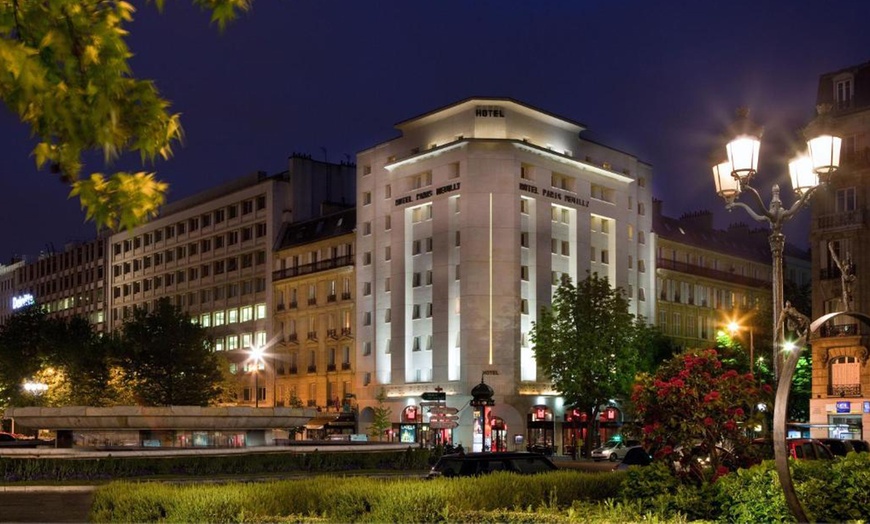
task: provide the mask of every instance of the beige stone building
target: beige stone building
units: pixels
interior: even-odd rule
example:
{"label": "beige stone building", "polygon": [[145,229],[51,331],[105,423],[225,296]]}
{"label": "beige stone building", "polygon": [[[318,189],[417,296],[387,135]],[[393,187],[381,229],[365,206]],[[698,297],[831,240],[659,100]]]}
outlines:
{"label": "beige stone building", "polygon": [[[841,167],[831,179],[829,185],[814,196],[812,206],[811,238],[813,254],[813,318],[847,310],[867,315],[870,311],[870,244],[868,232],[868,202],[870,198],[870,62],[821,75],[816,104],[829,104],[837,133],[843,138],[841,149]],[[870,369],[868,343],[870,328],[858,315],[837,315],[821,326],[812,339],[813,363],[813,383],[810,410],[811,434],[816,437],[857,438],[868,439],[870,424]],[[847,291],[849,305],[843,305],[844,283]],[[851,263],[851,265],[844,276],[842,269]],[[849,275],[857,277],[852,282]]]}
{"label": "beige stone building", "polygon": [[274,380],[274,403],[278,406],[301,405],[318,408],[324,415],[320,423],[315,422],[308,425],[309,434],[317,436],[338,433],[353,433],[355,429],[354,409],[356,404],[353,384],[356,356],[355,333],[355,286],[354,257],[356,209],[352,208],[308,221],[285,224],[275,247],[272,278],[274,306],[273,324],[277,339],[265,361]]}

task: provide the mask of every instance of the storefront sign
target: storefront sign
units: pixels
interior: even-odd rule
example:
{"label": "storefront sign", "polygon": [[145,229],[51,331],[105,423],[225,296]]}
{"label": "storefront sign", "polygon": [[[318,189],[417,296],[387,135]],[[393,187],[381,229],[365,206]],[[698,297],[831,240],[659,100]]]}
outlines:
{"label": "storefront sign", "polygon": [[477,106],[475,109],[475,117],[488,118],[506,118],[503,109],[499,106]]}
{"label": "storefront sign", "polygon": [[836,404],[836,413],[851,413],[851,401],[837,401]]}

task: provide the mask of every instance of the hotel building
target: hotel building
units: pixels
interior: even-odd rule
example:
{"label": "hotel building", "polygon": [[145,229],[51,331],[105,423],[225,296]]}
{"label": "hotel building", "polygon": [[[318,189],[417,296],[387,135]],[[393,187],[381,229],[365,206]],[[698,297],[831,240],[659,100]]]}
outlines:
{"label": "hotel building", "polygon": [[[528,336],[540,308],[550,305],[553,292],[565,276],[578,281],[592,271],[626,291],[633,313],[654,319],[651,167],[631,155],[581,137],[585,126],[511,99],[474,97],[396,124],[401,136],[363,151],[357,157],[357,385],[362,431],[371,420],[376,396],[382,389],[403,435],[457,425],[453,432],[438,435],[477,449],[498,449],[523,443],[563,447],[567,426],[564,402],[538,367]],[[493,389],[493,402],[480,433],[472,429],[477,416],[469,405],[472,390],[482,382]],[[425,392],[444,392],[447,408],[457,408],[457,417],[448,415],[433,426],[420,396]]]}

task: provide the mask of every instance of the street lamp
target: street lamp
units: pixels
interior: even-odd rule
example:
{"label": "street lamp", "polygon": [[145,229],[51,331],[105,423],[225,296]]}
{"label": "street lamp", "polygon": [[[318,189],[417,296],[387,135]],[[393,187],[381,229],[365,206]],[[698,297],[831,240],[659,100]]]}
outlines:
{"label": "street lamp", "polygon": [[258,345],[253,345],[248,351],[254,363],[255,389],[255,407],[259,408],[259,370],[265,348]]}
{"label": "street lamp", "polygon": [[[750,121],[748,109],[740,110],[732,132],[732,137],[726,146],[727,159],[723,155],[714,160],[713,172],[716,191],[726,202],[726,209],[742,208],[756,221],[768,223],[771,229],[769,240],[773,260],[772,271],[773,326],[780,326],[784,303],[783,290],[782,259],[785,237],[782,231],[783,225],[805,206],[821,182],[827,182],[839,167],[841,138],[834,135],[830,129],[828,114],[830,106],[817,106],[818,117],[803,131],[807,138],[807,153],[799,156],[789,163],[789,173],[797,201],[789,208],[784,208],[779,196],[779,185],[773,184],[771,204],[766,208],[760,194],[751,184],[757,169],[762,129]],[[791,381],[797,361],[794,357],[788,359],[786,368],[780,370],[781,355],[777,349],[779,332],[773,336],[773,371],[778,382],[774,408],[773,433],[775,459],[777,470],[787,503],[794,517],[801,523],[808,520],[797,498],[788,467],[786,444],[786,412]],[[737,200],[743,192],[748,192],[759,210]]]}
{"label": "street lamp", "polygon": [[[754,373],[754,328],[750,323],[749,329],[749,367],[750,373]],[[733,320],[728,323],[727,327],[733,339],[742,329],[736,321]]]}

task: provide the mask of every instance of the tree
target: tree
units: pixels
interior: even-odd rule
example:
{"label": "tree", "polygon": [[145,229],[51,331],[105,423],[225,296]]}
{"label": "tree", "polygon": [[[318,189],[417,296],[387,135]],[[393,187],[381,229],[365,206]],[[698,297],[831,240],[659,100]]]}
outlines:
{"label": "tree", "polygon": [[[724,365],[718,352],[714,349],[702,350],[688,350],[664,363],[654,375],[640,374],[631,397],[642,426],[644,445],[653,451],[656,458],[665,462],[676,475],[699,481],[714,478],[739,465],[751,456],[751,444],[746,430],[760,422],[763,415],[755,407],[762,401],[772,406],[772,387],[758,384],[752,374],[739,372]],[[709,461],[709,469],[699,467]]]}
{"label": "tree", "polygon": [[[639,360],[636,331],[636,318],[628,311],[629,303],[621,289],[613,289],[606,278],[592,274],[575,286],[568,278],[556,290],[551,308],[543,308],[531,332],[537,360],[543,371],[552,378],[554,386],[564,397],[566,405],[572,405],[586,413],[586,419],[589,423],[589,437],[597,433],[597,421],[600,408],[612,399],[624,397],[629,394]],[[588,457],[592,448],[592,438],[586,438],[584,444]]]}
{"label": "tree", "polygon": [[34,404],[35,398],[23,390],[23,384],[27,381],[35,379],[36,374],[46,366],[47,358],[50,352],[51,344],[47,328],[49,324],[45,311],[37,305],[32,305],[14,313],[0,329],[0,406],[25,406]]}
{"label": "tree", "polygon": [[[124,26],[132,22],[135,7],[123,0],[20,0],[0,3],[0,99],[27,124],[39,141],[32,152],[38,167],[49,166],[50,171],[71,187],[71,196],[78,196],[87,216],[99,226],[131,228],[153,216],[165,199],[166,185],[147,172],[82,175],[83,158],[88,151],[100,150],[107,166],[127,152],[138,152],[142,160],[152,162],[158,157],[166,159],[171,156],[173,145],[181,140],[183,135],[179,114],[169,112],[170,103],[163,99],[152,81],[139,79],[133,75],[128,62],[132,55],[127,46],[128,33]],[[241,11],[249,10],[252,0],[193,0],[197,4],[212,11],[212,20],[222,28]],[[155,0],[159,9],[166,0]]]}
{"label": "tree", "polygon": [[218,357],[212,350],[205,328],[192,322],[190,316],[169,303],[169,299],[165,298],[158,301],[153,311],[149,312],[142,308],[135,308],[132,317],[124,323],[118,345],[118,358],[139,405],[152,406],[186,405],[205,406],[219,398],[222,376]]}
{"label": "tree", "polygon": [[391,423],[390,419],[391,413],[391,409],[385,405],[386,397],[385,391],[381,389],[376,397],[377,403],[373,410],[373,418],[369,428],[369,436],[373,439],[380,440],[384,432],[391,427]]}

